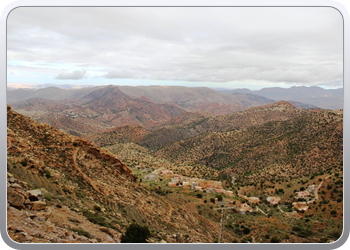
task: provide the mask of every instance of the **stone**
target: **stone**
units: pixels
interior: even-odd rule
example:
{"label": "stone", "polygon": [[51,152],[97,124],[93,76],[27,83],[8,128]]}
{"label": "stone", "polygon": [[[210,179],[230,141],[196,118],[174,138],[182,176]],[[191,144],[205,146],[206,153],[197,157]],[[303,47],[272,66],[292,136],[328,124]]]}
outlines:
{"label": "stone", "polygon": [[15,179],[13,177],[9,179],[9,183],[14,183],[15,181]]}
{"label": "stone", "polygon": [[26,208],[25,207],[24,203],[26,199],[25,195],[24,197],[20,192],[18,192],[11,188],[8,188],[7,191],[7,200],[8,202],[11,206],[21,210],[22,209]]}
{"label": "stone", "polygon": [[44,210],[46,207],[46,202],[44,201],[35,201],[30,203],[32,211],[33,210]]}
{"label": "stone", "polygon": [[28,190],[27,192],[29,196],[29,199],[32,201],[36,201],[43,200],[44,198],[44,196],[42,192],[40,191],[42,190],[37,189],[35,190]]}

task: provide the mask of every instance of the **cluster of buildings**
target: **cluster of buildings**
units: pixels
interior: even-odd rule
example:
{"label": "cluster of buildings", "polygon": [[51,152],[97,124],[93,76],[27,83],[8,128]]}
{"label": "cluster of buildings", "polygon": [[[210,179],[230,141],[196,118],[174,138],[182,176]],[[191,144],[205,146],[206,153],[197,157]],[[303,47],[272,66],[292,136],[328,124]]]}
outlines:
{"label": "cluster of buildings", "polygon": [[181,187],[184,189],[192,189],[198,191],[210,193],[221,193],[229,197],[233,197],[234,195],[232,191],[226,190],[222,188],[222,182],[202,179],[196,178],[192,178],[172,173],[174,172],[169,170],[162,168],[155,170],[151,173],[143,177],[143,181],[153,181],[151,180],[158,181],[164,179],[170,179],[170,182],[168,184],[169,187]]}
{"label": "cluster of buildings", "polygon": [[[298,201],[292,203],[293,207],[297,209],[299,211],[307,211],[309,208],[308,204],[311,202],[314,197],[316,189],[316,185],[309,185],[306,190],[295,192],[295,194],[294,198],[298,200],[301,198],[305,200],[305,201]],[[281,201],[281,197],[277,196],[271,196],[266,198],[266,201],[270,203],[270,205],[276,205]],[[260,202],[259,198],[255,197],[239,196],[247,200],[248,203],[252,204],[256,204]],[[239,212],[244,213],[249,210],[249,206],[245,202],[238,210]]]}

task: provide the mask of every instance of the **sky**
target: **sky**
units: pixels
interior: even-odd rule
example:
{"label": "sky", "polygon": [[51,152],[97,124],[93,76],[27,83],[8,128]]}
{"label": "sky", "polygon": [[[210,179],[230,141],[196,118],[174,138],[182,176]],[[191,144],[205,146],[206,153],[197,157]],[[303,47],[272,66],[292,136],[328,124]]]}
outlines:
{"label": "sky", "polygon": [[46,84],[69,84],[82,86],[115,84],[120,85],[166,85],[195,87],[260,89],[266,87],[319,86],[326,89],[343,87],[343,20],[341,14],[335,9],[328,7],[243,7],[239,8],[205,7],[166,8],[154,7],[141,8],[129,7],[103,8],[81,7],[22,7],[14,10],[9,14],[7,22],[7,86],[32,86]]}

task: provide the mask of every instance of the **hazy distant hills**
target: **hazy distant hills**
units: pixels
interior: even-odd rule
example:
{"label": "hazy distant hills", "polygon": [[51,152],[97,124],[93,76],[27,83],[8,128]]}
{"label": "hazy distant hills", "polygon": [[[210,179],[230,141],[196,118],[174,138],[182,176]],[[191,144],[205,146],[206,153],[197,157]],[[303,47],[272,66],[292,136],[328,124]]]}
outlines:
{"label": "hazy distant hills", "polygon": [[253,95],[244,95],[240,94],[234,95],[219,92],[206,87],[195,88],[171,86],[116,86],[111,85],[105,86],[76,89],[62,89],[54,87],[50,87],[36,90],[30,89],[7,90],[7,103],[12,104],[16,102],[23,101],[33,98],[42,98],[57,101],[70,100],[69,103],[82,104],[95,99],[107,89],[118,89],[123,93],[133,99],[147,97],[152,102],[158,104],[175,104],[189,111],[205,111],[217,115],[227,114],[243,110],[248,107],[258,106],[269,103],[274,101],[264,97]]}
{"label": "hazy distant hills", "polygon": [[277,87],[269,88],[264,88],[260,90],[256,91],[252,91],[248,89],[238,89],[228,90],[220,89],[221,92],[226,93],[236,93],[253,94],[268,98],[277,101],[283,100],[288,101],[300,102],[304,104],[312,105],[320,108],[327,109],[343,109],[343,101],[344,103],[343,94],[343,88],[335,89],[325,89],[315,86],[309,87],[299,86],[301,87],[281,88]]}
{"label": "hazy distant hills", "polygon": [[273,101],[266,98],[253,95],[238,94],[234,95],[221,93],[211,89],[207,88],[167,87],[120,87],[109,85],[109,86],[75,89],[62,89],[54,87],[50,87],[36,90],[28,89],[19,89],[7,91],[7,101],[12,105],[13,109],[36,120],[56,127],[72,134],[77,135],[101,131],[109,128],[133,124],[148,128],[164,125],[172,119],[186,112],[202,112],[207,114],[207,116],[214,115],[228,114],[243,110],[247,108],[262,105]]}
{"label": "hazy distant hills", "polygon": [[[111,85],[76,89],[63,89],[55,87],[50,87],[36,90],[30,89],[7,90],[7,102],[11,104],[13,109],[36,120],[50,125],[75,135],[81,135],[103,131],[110,128],[128,125],[137,125],[152,131],[162,127],[162,130],[158,130],[156,137],[165,136],[164,140],[157,137],[155,145],[152,141],[154,131],[142,143],[152,148],[157,148],[177,139],[182,139],[197,135],[209,129],[216,130],[218,125],[211,125],[203,130],[201,126],[207,125],[206,121],[200,126],[195,124],[206,117],[208,121],[216,118],[207,118],[213,115],[226,115],[275,102],[272,98],[279,99],[288,98],[293,105],[299,109],[304,108],[308,109],[317,107],[336,108],[342,103],[341,90],[326,90],[316,87],[309,88],[303,87],[296,87],[288,89],[274,88],[252,91],[244,89],[228,91],[233,93],[224,93],[203,87],[195,88],[172,86],[118,86]],[[225,121],[226,124],[236,124],[236,121]],[[175,125],[176,129],[167,128],[166,126]],[[184,118],[188,124],[180,124]],[[203,112],[196,114],[192,112]],[[185,117],[180,116],[187,113]]]}
{"label": "hazy distant hills", "polygon": [[179,140],[184,140],[207,132],[230,131],[238,130],[272,121],[283,120],[289,119],[301,115],[306,114],[307,110],[299,110],[288,102],[279,102],[257,107],[250,108],[246,110],[227,115],[215,116],[208,116],[208,114],[201,112],[184,113],[181,115],[172,119],[162,126],[150,130],[146,130],[142,127],[130,126],[115,128],[85,137],[99,145],[109,145],[124,141],[137,143],[152,150],[160,148]]}
{"label": "hazy distant hills", "polygon": [[15,89],[7,91],[7,104],[11,104],[15,102],[24,101],[33,98],[41,98],[56,101],[60,101],[70,99],[78,99],[83,97],[94,91],[95,91],[102,87],[96,87],[76,89],[66,89],[55,87],[46,87],[48,88],[36,89]]}
{"label": "hazy distant hills", "polygon": [[[109,86],[104,88],[98,88],[84,96],[82,93],[86,93],[91,90],[83,90],[83,92],[77,92],[73,90],[74,96],[83,96],[74,100],[63,101],[59,102],[40,98],[33,98],[25,101],[13,103],[13,108],[19,112],[34,118],[40,122],[45,123],[75,135],[79,135],[104,130],[111,127],[122,126],[128,124],[134,124],[141,125],[145,127],[153,126],[155,124],[167,121],[185,112],[185,110],[175,104],[155,104],[145,97],[137,98],[132,98],[124,94],[116,87]],[[69,90],[62,90],[62,92],[58,91],[58,95],[64,93]],[[72,92],[68,96],[73,97]]]}
{"label": "hazy distant hills", "polygon": [[209,88],[204,87],[192,88],[176,86],[140,86],[136,87],[126,86],[119,86],[120,90],[124,93],[130,96],[135,97],[147,96],[152,101],[158,103],[168,103],[173,102],[189,111],[205,111],[217,115],[227,114],[243,110],[248,107],[257,106],[273,102],[275,102],[267,98],[254,95],[237,95],[233,96],[229,94],[219,92]]}

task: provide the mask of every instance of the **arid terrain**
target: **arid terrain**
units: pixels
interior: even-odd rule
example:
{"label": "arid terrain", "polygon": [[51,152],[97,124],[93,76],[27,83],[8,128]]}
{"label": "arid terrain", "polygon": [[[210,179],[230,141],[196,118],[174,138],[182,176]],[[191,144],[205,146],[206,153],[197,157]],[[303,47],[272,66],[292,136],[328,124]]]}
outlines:
{"label": "arid terrain", "polygon": [[[255,92],[222,93],[208,88],[167,87],[155,86],[145,87],[107,86],[72,90],[50,88],[35,90],[11,90],[8,94],[7,119],[7,226],[10,237],[17,242],[86,243],[120,243],[129,225],[135,223],[149,227],[151,234],[147,242],[154,243],[165,242],[200,243],[226,242],[230,243],[265,242],[282,243],[325,243],[337,240],[342,233],[343,215],[343,110],[323,109],[301,97],[290,102],[270,99]],[[228,208],[223,219],[221,209]],[[320,101],[315,93],[314,99]]]}

